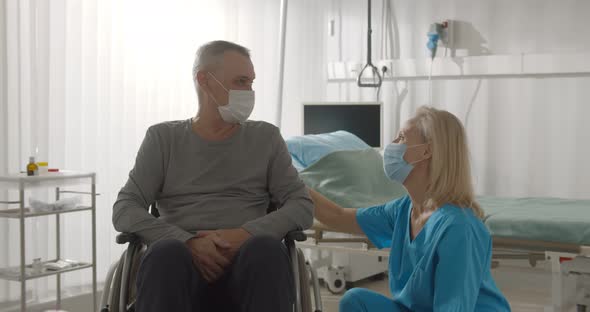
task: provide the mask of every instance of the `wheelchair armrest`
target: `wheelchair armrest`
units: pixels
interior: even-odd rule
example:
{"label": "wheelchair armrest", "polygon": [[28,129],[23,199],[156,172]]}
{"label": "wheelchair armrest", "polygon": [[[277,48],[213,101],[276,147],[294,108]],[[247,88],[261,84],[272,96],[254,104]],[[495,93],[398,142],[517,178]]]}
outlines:
{"label": "wheelchair armrest", "polygon": [[[125,233],[120,233],[116,236],[116,240],[117,244],[120,244],[133,243],[139,240],[138,236],[132,233],[128,233],[124,232]],[[285,239],[293,241],[304,241],[307,239],[307,235],[302,231],[298,230],[295,230],[288,232],[285,237]]]}
{"label": "wheelchair armrest", "polygon": [[300,230],[295,230],[288,232],[287,235],[286,234],[285,239],[293,241],[300,241],[298,242],[306,241],[307,237],[307,235]]}
{"label": "wheelchair armrest", "polygon": [[139,240],[139,237],[136,235],[132,233],[127,233],[123,232],[125,233],[119,233],[116,237],[116,243],[119,244],[133,243]]}

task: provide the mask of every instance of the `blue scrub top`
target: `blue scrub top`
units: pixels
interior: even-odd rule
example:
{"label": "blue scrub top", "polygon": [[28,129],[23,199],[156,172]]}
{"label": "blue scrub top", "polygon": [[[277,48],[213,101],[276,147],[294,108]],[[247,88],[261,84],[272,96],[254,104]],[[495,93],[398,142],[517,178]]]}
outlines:
{"label": "blue scrub top", "polygon": [[496,286],[491,274],[492,241],[489,232],[483,223],[473,213],[471,209],[466,209],[448,204],[441,207],[432,214],[416,238],[411,241],[410,220],[412,205],[409,195],[379,206],[358,209],[356,215],[358,223],[371,242],[379,248],[391,248],[389,263],[390,289],[394,300],[402,310],[421,311],[510,311],[509,304]]}

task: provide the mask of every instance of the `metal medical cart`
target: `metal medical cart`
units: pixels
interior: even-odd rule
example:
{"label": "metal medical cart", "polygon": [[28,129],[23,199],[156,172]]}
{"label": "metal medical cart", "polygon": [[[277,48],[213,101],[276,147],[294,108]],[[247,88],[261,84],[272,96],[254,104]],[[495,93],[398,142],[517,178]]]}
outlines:
{"label": "metal medical cart", "polygon": [[[23,174],[0,176],[0,190],[7,191],[18,191],[18,201],[0,201],[4,206],[18,206],[14,209],[0,209],[0,218],[18,219],[20,223],[20,265],[15,267],[0,268],[0,279],[21,282],[21,311],[26,311],[26,282],[33,279],[56,275],[57,285],[57,308],[61,306],[61,274],[72,271],[92,268],[93,305],[91,311],[95,311],[97,306],[96,235],[96,180],[95,173],[88,173],[65,171],[48,173],[37,176],[27,176]],[[92,259],[91,263],[83,262],[77,262],[72,266],[56,270],[38,269],[34,268],[32,263],[25,263],[25,219],[41,216],[55,215],[56,231],[56,259],[41,262],[41,267],[50,262],[54,262],[61,259],[60,218],[62,214],[72,213],[90,210],[92,223]],[[24,193],[36,188],[55,188],[55,198],[59,201],[61,194],[79,194],[92,196],[90,206],[76,206],[53,211],[36,211],[26,206]],[[90,191],[83,191],[65,190],[64,187],[76,185],[90,185]]]}

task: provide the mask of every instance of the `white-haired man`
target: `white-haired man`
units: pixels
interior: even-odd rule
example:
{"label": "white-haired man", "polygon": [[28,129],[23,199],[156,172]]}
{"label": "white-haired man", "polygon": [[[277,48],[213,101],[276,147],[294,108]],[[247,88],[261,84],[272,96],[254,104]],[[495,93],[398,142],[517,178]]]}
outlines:
{"label": "white-haired man", "polygon": [[[291,163],[290,157],[278,128],[268,123],[247,120],[254,107],[254,93],[252,89],[255,73],[248,49],[228,41],[214,41],[204,45],[198,50],[193,69],[193,77],[198,96],[199,108],[197,116],[186,120],[165,122],[150,127],[138,152],[135,164],[113,207],[113,224],[118,231],[135,233],[148,243],[149,248],[142,260],[136,281],[138,292],[136,306],[138,311],[291,311],[294,294],[288,256],[281,239],[288,231],[309,228],[313,219],[313,205],[305,187]],[[146,209],[155,202],[160,213],[159,219],[150,215]],[[280,209],[267,214],[269,203],[274,203]]]}

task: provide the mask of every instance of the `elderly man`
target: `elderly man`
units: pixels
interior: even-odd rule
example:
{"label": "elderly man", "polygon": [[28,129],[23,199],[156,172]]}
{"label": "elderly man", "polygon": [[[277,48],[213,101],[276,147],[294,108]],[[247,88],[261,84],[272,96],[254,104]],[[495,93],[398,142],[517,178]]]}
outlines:
{"label": "elderly man", "polygon": [[[290,157],[278,128],[265,122],[247,121],[254,105],[254,92],[252,88],[255,74],[248,50],[240,45],[224,41],[214,41],[204,45],[198,50],[193,69],[193,77],[200,107],[195,118],[161,123],[149,128],[138,152],[135,164],[113,207],[113,224],[118,231],[136,233],[150,246],[142,260],[137,279],[137,310],[141,312],[150,311],[291,311],[294,298],[288,255],[281,239],[288,231],[309,228],[313,219],[313,205],[305,187],[291,163]],[[162,216],[155,218],[148,213],[147,207],[155,202]],[[280,209],[267,214],[267,209],[272,201]]]}

